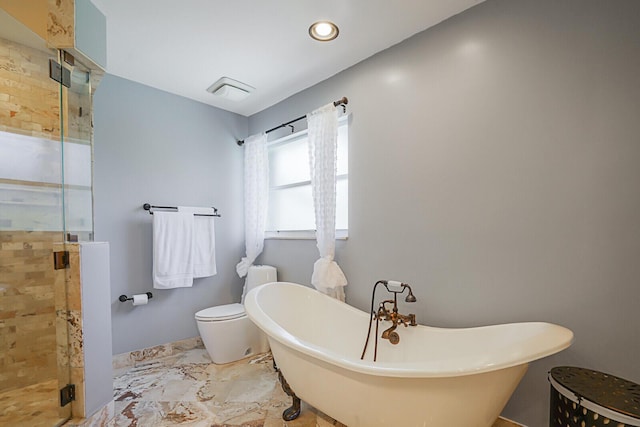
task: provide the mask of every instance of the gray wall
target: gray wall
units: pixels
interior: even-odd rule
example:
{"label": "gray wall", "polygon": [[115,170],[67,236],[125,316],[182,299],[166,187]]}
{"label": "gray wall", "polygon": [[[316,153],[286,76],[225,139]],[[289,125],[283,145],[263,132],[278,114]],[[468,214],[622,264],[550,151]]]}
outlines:
{"label": "gray wall", "polygon": [[105,242],[84,242],[79,244],[80,256],[80,272],[82,291],[82,326],[85,375],[84,399],[85,405],[85,417],[89,417],[113,400],[112,351],[111,316],[110,303],[110,277],[109,244]]}
{"label": "gray wall", "polygon": [[[95,149],[94,185],[95,239],[110,242],[113,351],[117,354],[199,335],[193,315],[197,311],[212,305],[240,301],[242,282],[235,272],[235,265],[244,251],[242,184],[243,151],[235,143],[235,139],[247,135],[247,118],[107,74],[96,91],[94,103]],[[156,205],[216,206],[223,217],[216,220],[217,275],[211,278],[196,279],[193,287],[169,290],[152,290],[152,217],[141,206],[146,202]],[[154,296],[148,305],[135,307],[118,301],[119,294],[131,295],[152,291]]]}
{"label": "gray wall", "polygon": [[[250,133],[261,131],[345,95],[350,99],[350,239],[338,244],[337,259],[350,282],[346,290],[348,302],[366,311],[374,281],[385,277],[413,284],[418,301],[413,307],[421,323],[449,328],[519,321],[549,321],[569,327],[576,333],[571,349],[533,364],[505,411],[505,415],[533,427],[546,425],[548,418],[547,370],[556,365],[574,365],[602,370],[640,383],[638,313],[640,288],[640,2],[589,0],[489,0],[248,119]],[[259,261],[279,267],[279,278],[308,284],[317,254],[314,241],[268,241]]]}

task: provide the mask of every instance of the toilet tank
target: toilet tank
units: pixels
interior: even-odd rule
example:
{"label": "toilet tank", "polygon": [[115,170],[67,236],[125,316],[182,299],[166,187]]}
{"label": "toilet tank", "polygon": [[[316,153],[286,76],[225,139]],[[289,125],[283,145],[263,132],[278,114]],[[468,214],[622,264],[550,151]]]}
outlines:
{"label": "toilet tank", "polygon": [[242,301],[244,301],[244,298],[247,293],[256,287],[263,284],[277,281],[277,271],[275,267],[266,265],[254,265],[249,268],[246,278],[245,283],[244,289],[242,297]]}

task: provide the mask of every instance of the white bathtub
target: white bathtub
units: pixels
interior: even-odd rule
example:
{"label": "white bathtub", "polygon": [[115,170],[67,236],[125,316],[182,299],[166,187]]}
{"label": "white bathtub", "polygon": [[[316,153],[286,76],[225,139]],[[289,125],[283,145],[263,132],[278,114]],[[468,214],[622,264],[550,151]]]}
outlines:
{"label": "white bathtub", "polygon": [[[248,315],[268,336],[274,357],[282,373],[297,396],[328,415],[350,427],[392,426],[397,427],[423,426],[444,427],[490,427],[497,418],[526,371],[529,362],[561,351],[571,344],[574,333],[563,327],[546,323],[519,323],[463,329],[447,329],[422,326],[398,328],[401,343],[394,345],[381,338],[378,343],[377,361],[373,362],[373,332],[364,361],[360,359],[369,323],[369,314],[303,286],[285,282],[274,282],[255,288],[245,298],[245,308]],[[380,333],[389,326],[384,321],[380,326]]]}

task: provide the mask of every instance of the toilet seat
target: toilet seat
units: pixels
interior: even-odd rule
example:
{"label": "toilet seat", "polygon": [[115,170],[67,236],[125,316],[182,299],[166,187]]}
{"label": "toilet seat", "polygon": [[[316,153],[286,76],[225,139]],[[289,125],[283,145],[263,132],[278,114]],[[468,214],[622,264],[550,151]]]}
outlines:
{"label": "toilet seat", "polygon": [[208,322],[220,321],[236,319],[245,316],[244,305],[237,303],[230,304],[222,305],[208,308],[198,311],[195,315],[196,320]]}

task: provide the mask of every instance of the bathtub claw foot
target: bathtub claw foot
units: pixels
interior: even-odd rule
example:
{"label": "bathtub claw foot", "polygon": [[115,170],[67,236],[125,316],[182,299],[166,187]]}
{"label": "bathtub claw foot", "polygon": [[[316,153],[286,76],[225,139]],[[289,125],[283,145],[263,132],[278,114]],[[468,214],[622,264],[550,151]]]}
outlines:
{"label": "bathtub claw foot", "polygon": [[283,390],[286,394],[292,398],[292,406],[283,411],[282,418],[286,421],[291,421],[296,419],[300,415],[301,409],[301,400],[295,394],[290,387],[280,370],[278,370],[278,376]]}
{"label": "bathtub claw foot", "polygon": [[301,402],[299,398],[297,398],[294,394],[293,399],[293,405],[285,410],[283,412],[282,416],[283,420],[287,421],[291,421],[296,419],[300,415],[301,409]]}

